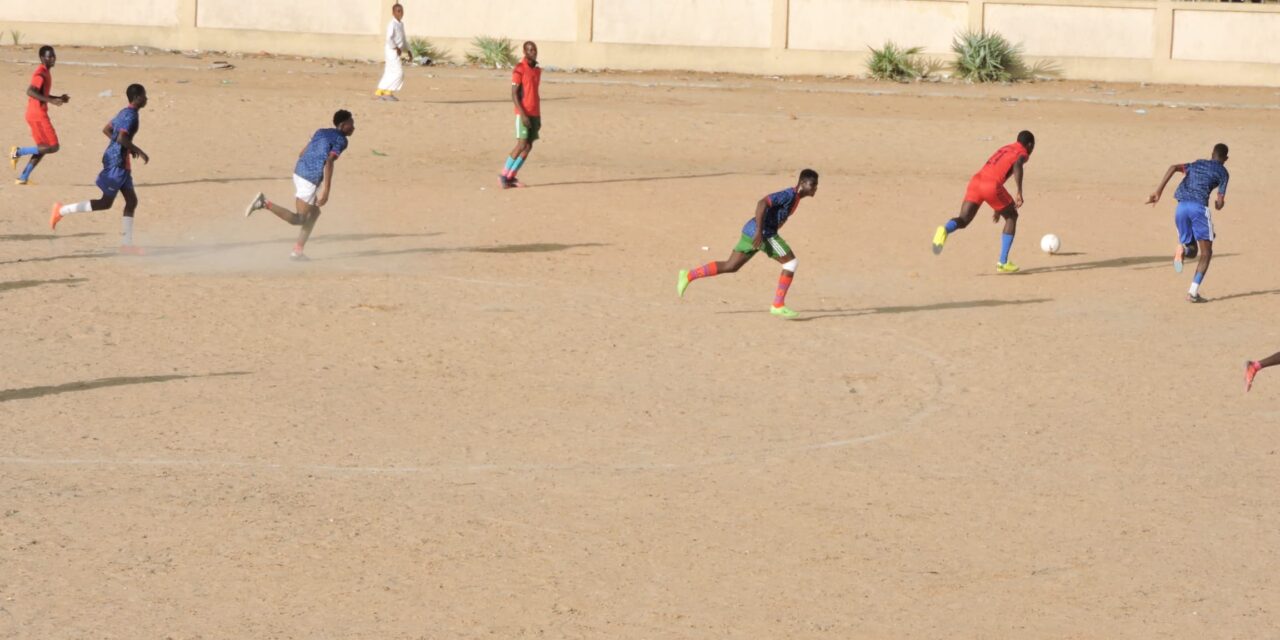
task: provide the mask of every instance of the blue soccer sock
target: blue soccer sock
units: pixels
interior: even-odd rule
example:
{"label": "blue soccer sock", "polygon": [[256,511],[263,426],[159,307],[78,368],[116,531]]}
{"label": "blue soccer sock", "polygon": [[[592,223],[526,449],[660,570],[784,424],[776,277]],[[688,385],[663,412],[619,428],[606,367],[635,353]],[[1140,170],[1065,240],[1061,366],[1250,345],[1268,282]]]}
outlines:
{"label": "blue soccer sock", "polygon": [[502,175],[505,177],[509,177],[511,172],[512,167],[515,161],[515,159],[509,156],[505,159],[504,169]]}
{"label": "blue soccer sock", "polygon": [[1002,245],[999,263],[1004,264],[1008,262],[1008,256],[1015,237],[1013,234],[1002,234]]}
{"label": "blue soccer sock", "polygon": [[948,234],[955,232],[958,228],[958,222],[954,219],[950,219],[952,220],[948,220],[944,226],[945,229]]}
{"label": "blue soccer sock", "polygon": [[37,165],[33,162],[29,162],[25,167],[21,173],[20,178],[24,182],[28,180],[31,174]]}
{"label": "blue soccer sock", "polygon": [[18,147],[16,155],[19,157],[38,154],[38,147],[34,146],[30,146],[28,147]]}
{"label": "blue soccer sock", "polygon": [[526,158],[523,156],[515,159],[510,170],[509,174],[511,178],[515,178],[516,175],[525,162]]}

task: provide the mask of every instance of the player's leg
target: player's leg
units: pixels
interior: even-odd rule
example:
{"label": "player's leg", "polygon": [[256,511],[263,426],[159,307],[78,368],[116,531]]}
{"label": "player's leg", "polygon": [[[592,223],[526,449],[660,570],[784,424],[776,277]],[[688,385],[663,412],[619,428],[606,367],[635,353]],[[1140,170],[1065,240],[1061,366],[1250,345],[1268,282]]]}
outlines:
{"label": "player's leg", "polygon": [[302,224],[298,214],[276,204],[267,198],[264,193],[259,192],[254,198],[246,209],[244,214],[247,217],[251,216],[253,212],[264,209],[269,211],[286,222],[292,225]]}
{"label": "player's leg", "polygon": [[1008,258],[1016,233],[1017,222],[1019,215],[1016,205],[1010,204],[996,212],[997,218],[1004,218],[1004,227],[1002,232],[1000,256],[996,271],[1003,273],[1015,273],[1020,269]]}
{"label": "player's leg", "polygon": [[943,225],[936,229],[932,244],[934,255],[940,254],[949,235],[957,230],[966,228],[973,220],[981,205],[981,200],[973,194],[975,187],[972,181],[956,217],[949,220]]}
{"label": "player's leg", "polygon": [[1260,370],[1280,364],[1280,351],[1268,357],[1258,361],[1250,361],[1246,362],[1245,371],[1245,389],[1247,393],[1250,390],[1255,377]]}
{"label": "player's leg", "polygon": [[48,120],[41,121],[29,121],[29,126],[32,132],[34,146],[28,147],[12,147],[11,152],[11,162],[16,170],[17,159],[25,155],[30,157],[27,164],[19,177],[15,182],[20,185],[27,184],[32,173],[39,164],[45,155],[56,153],[61,149],[56,132]]}
{"label": "player's leg", "polygon": [[51,229],[55,229],[60,221],[66,216],[110,209],[113,205],[116,195],[126,186],[132,189],[132,183],[128,172],[122,169],[110,169],[104,168],[96,179],[96,183],[103,195],[98,199],[64,205],[55,201],[51,212],[50,223]]}
{"label": "player's leg", "polygon": [[683,296],[686,289],[692,281],[707,277],[736,272],[751,259],[757,250],[752,247],[752,239],[743,235],[728,258],[724,261],[713,261],[690,270],[683,270],[678,273],[678,280],[677,287],[678,295]]}
{"label": "player's leg", "polygon": [[124,199],[124,210],[122,216],[122,232],[120,249],[121,253],[140,255],[143,251],[138,247],[134,246],[133,239],[133,228],[138,202],[138,198],[130,179],[128,185],[121,188],[120,192]]}
{"label": "player's leg", "polygon": [[1206,275],[1212,259],[1214,234],[1211,218],[1207,207],[1198,207],[1202,210],[1192,218],[1192,232],[1198,247],[1198,259],[1196,271],[1188,291],[1187,300],[1194,303],[1204,302],[1207,300],[1199,295],[1199,289]]}
{"label": "player's leg", "polygon": [[305,245],[321,213],[320,208],[299,198],[297,202],[298,212],[295,223],[300,226],[298,237],[290,257],[295,260],[306,260],[304,253]]}
{"label": "player's leg", "polygon": [[783,266],[779,278],[770,312],[774,315],[786,318],[793,318],[799,315],[786,306],[785,299],[794,278],[799,259],[780,236],[776,235],[767,239],[765,251],[775,260]]}
{"label": "player's leg", "polygon": [[515,115],[515,135],[516,141],[514,147],[505,160],[504,168],[500,175],[500,184],[504,189],[514,187],[513,180],[513,169],[517,163],[523,164],[523,159],[527,151],[527,140],[529,133],[520,116]]}

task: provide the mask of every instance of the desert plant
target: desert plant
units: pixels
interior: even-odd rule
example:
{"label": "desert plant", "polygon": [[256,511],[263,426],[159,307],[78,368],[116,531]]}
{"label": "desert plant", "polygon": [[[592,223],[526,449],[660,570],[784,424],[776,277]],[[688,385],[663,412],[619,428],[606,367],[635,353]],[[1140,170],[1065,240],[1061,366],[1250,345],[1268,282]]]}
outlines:
{"label": "desert plant", "polygon": [[868,70],[872,77],[879,79],[905,82],[923,77],[925,69],[924,62],[920,57],[923,47],[902,48],[888,40],[881,49],[869,47],[871,56],[867,63]]}
{"label": "desert plant", "polygon": [[422,64],[426,64],[428,60],[432,63],[442,63],[451,62],[451,53],[446,49],[437,45],[426,38],[415,36],[408,39],[408,49],[414,61]]}
{"label": "desert plant", "polygon": [[9,32],[12,39],[13,44],[16,46],[21,44],[21,40],[23,36],[23,32],[16,30],[10,30]]}
{"label": "desert plant", "polygon": [[1023,60],[1022,47],[1011,43],[998,33],[969,31],[958,34],[953,41],[952,49],[956,56],[954,64],[956,75],[961,78],[973,82],[1013,82],[1031,79],[1032,73]]}
{"label": "desert plant", "polygon": [[495,68],[510,67],[514,66],[518,61],[513,43],[507,38],[496,38],[485,36],[478,36],[472,42],[473,50],[466,53],[467,62]]}

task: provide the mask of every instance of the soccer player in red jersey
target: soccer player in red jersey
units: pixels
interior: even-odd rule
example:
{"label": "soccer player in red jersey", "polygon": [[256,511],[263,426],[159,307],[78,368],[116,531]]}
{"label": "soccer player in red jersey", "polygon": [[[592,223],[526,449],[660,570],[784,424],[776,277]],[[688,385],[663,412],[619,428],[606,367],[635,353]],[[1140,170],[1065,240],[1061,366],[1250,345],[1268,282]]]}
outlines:
{"label": "soccer player in red jersey", "polygon": [[47,113],[49,103],[59,107],[69,101],[69,95],[51,96],[52,83],[51,70],[56,65],[56,54],[52,46],[45,45],[40,48],[39,55],[41,62],[32,75],[26,94],[29,98],[26,113],[26,119],[32,133],[34,146],[23,147],[13,146],[10,150],[11,167],[16,171],[19,157],[30,156],[28,163],[15,183],[19,185],[26,185],[33,171],[45,155],[58,152],[60,148],[58,137]]}
{"label": "soccer player in red jersey", "polygon": [[1245,367],[1245,389],[1247,393],[1251,388],[1255,377],[1260,370],[1280,364],[1280,351],[1264,359],[1257,361],[1247,361]]}
{"label": "soccer player in red jersey", "polygon": [[[1015,273],[1020,269],[1007,258],[1015,236],[1019,209],[1024,203],[1022,188],[1024,167],[1035,147],[1035,139],[1032,133],[1024,130],[1019,133],[1016,142],[1000,148],[989,159],[982,169],[972,177],[958,216],[937,228],[933,241],[933,251],[935,255],[940,254],[949,234],[968,226],[984,201],[994,209],[993,223],[1004,217],[1005,224],[1002,236],[1002,246],[997,269],[998,273]],[[1017,190],[1016,196],[1012,197],[1003,185],[1010,176],[1014,177]]]}
{"label": "soccer player in red jersey", "polygon": [[524,59],[513,69],[511,94],[516,116],[515,122],[516,144],[506,161],[503,172],[500,176],[500,185],[505,189],[524,186],[515,177],[527,159],[534,142],[538,140],[541,126],[539,89],[542,71],[537,62],[538,49],[534,42],[528,41],[523,44]]}

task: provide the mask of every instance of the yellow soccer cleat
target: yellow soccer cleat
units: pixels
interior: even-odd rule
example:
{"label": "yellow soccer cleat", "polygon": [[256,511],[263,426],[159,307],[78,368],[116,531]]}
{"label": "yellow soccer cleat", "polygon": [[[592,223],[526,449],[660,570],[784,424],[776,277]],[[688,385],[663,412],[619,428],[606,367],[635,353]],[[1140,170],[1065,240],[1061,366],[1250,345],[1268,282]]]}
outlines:
{"label": "yellow soccer cleat", "polygon": [[770,307],[770,313],[775,316],[787,319],[791,319],[796,318],[799,314],[785,306],[777,307]]}
{"label": "yellow soccer cleat", "polygon": [[1005,263],[998,263],[996,269],[998,273],[1015,273],[1019,272],[1020,268],[1016,265],[1010,261]]}
{"label": "yellow soccer cleat", "polygon": [[12,169],[16,171],[19,159],[17,146],[12,146],[10,150],[10,158]]}
{"label": "yellow soccer cleat", "polygon": [[945,226],[939,226],[935,232],[932,244],[932,250],[935,255],[939,255],[942,251],[948,236]]}
{"label": "yellow soccer cleat", "polygon": [[688,270],[681,270],[678,274],[677,288],[678,296],[682,298],[690,282]]}

